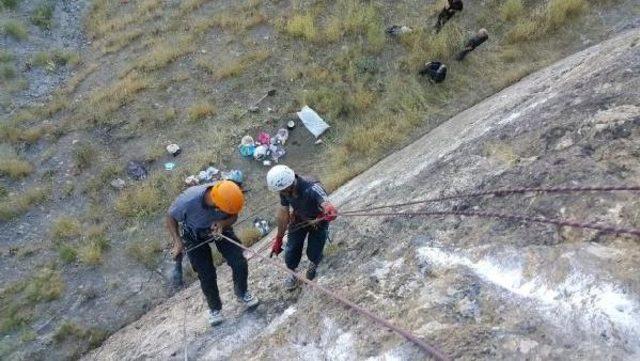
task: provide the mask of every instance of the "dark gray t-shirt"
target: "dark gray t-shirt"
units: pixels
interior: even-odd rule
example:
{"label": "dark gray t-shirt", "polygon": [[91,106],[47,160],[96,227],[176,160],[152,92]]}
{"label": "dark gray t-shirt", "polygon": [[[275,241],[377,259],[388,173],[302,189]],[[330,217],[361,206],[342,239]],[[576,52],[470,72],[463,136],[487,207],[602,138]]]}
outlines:
{"label": "dark gray t-shirt", "polygon": [[307,220],[314,219],[321,213],[321,209],[320,205],[327,200],[327,193],[319,182],[312,178],[295,175],[297,182],[296,187],[297,197],[290,197],[280,194],[280,201],[282,206],[293,208],[294,214],[302,220]]}
{"label": "dark gray t-shirt", "polygon": [[191,187],[182,192],[175,200],[169,209],[169,213],[172,218],[181,223],[184,229],[196,232],[210,229],[213,222],[227,219],[231,216],[214,207],[208,206],[204,200],[204,193],[215,184],[205,184]]}

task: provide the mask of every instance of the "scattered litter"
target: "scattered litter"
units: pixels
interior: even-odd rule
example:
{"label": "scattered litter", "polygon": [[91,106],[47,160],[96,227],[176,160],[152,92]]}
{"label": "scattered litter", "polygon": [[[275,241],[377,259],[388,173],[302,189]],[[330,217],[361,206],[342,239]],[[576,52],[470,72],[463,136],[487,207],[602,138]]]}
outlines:
{"label": "scattered litter", "polygon": [[181,153],[181,149],[177,144],[173,143],[174,144],[169,144],[166,148],[169,154],[173,155],[174,157],[179,155]]}
{"label": "scattered litter", "polygon": [[241,143],[239,147],[241,155],[247,157],[251,157],[254,155],[256,147],[254,141],[252,137],[247,135],[242,138]]}
{"label": "scattered litter", "polygon": [[189,175],[185,180],[185,184],[188,186],[194,186],[199,184],[199,178],[193,175]]}
{"label": "scattered litter", "polygon": [[219,179],[220,175],[220,171],[217,168],[213,167],[208,167],[208,168],[198,173],[198,178],[201,183],[207,183]]}
{"label": "scattered litter", "polygon": [[317,138],[325,132],[330,127],[314,110],[307,106],[304,106],[297,114],[300,119],[306,128]]}
{"label": "scattered litter", "polygon": [[295,128],[296,124],[294,120],[291,120],[287,122],[287,127],[289,130],[293,130]]}
{"label": "scattered litter", "polygon": [[263,163],[264,166],[271,166],[272,164],[273,163],[269,160],[264,160]]}
{"label": "scattered litter", "polygon": [[389,27],[384,31],[389,35],[394,36],[398,36],[403,34],[408,33],[413,31],[410,27],[397,25],[393,25]]}
{"label": "scattered litter", "polygon": [[258,136],[257,142],[262,145],[267,145],[271,144],[271,137],[268,133],[264,132],[261,132]]}
{"label": "scattered litter", "polygon": [[276,144],[285,145],[289,135],[288,129],[280,128],[275,135],[272,140],[272,144]]}
{"label": "scattered litter", "polygon": [[433,61],[425,64],[419,72],[420,75],[424,76],[428,76],[434,83],[439,83],[445,80],[447,72],[447,67],[442,63],[438,61]]}
{"label": "scattered litter", "polygon": [[135,180],[142,180],[146,178],[148,174],[148,173],[146,169],[143,164],[137,161],[131,161],[127,164],[126,171],[126,172],[128,176]]}
{"label": "scattered litter", "polygon": [[268,151],[268,147],[265,145],[260,145],[255,148],[254,156],[253,154],[255,160],[261,161],[265,159],[267,156]]}
{"label": "scattered litter", "polygon": [[78,139],[74,139],[73,141],[72,139],[72,145],[74,145],[78,143],[80,141]]}
{"label": "scattered litter", "polygon": [[125,186],[125,182],[124,180],[120,178],[116,178],[110,182],[110,185],[114,188],[120,190],[124,188]]}
{"label": "scattered litter", "polygon": [[323,140],[321,139],[319,139],[315,141],[315,144],[318,145],[323,143]]}
{"label": "scattered litter", "polygon": [[239,170],[234,169],[227,172],[222,172],[222,179],[227,180],[233,181],[234,182],[240,186],[242,185],[244,181],[244,177],[243,173]]}
{"label": "scattered litter", "polygon": [[262,237],[266,236],[269,233],[270,229],[269,224],[265,219],[257,218],[254,221],[254,225],[259,232]]}
{"label": "scattered litter", "polygon": [[267,111],[270,113],[273,113],[275,110],[272,108],[271,107],[267,107]]}
{"label": "scattered litter", "polygon": [[268,133],[263,131],[258,134],[256,143],[252,137],[247,135],[243,137],[239,146],[241,155],[247,157],[251,156],[256,160],[261,162],[265,165],[271,165],[273,162],[278,163],[280,158],[282,158],[286,153],[285,145],[289,136],[289,131],[284,128],[280,128],[273,137]]}
{"label": "scattered litter", "polygon": [[286,151],[282,145],[278,144],[272,144],[269,148],[269,154],[271,158],[274,162],[278,163],[278,160],[286,154]]}
{"label": "scattered litter", "polygon": [[175,168],[176,164],[172,162],[168,162],[164,164],[164,169],[167,171],[171,171]]}
{"label": "scattered litter", "polygon": [[259,112],[259,107],[257,106],[252,106],[248,108],[249,113],[250,112],[255,113]]}

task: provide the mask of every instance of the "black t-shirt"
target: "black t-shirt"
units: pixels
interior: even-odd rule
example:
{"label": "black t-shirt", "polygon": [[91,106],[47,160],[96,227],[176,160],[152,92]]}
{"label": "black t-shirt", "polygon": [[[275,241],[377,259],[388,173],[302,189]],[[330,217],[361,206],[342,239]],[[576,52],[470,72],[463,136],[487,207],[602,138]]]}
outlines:
{"label": "black t-shirt", "polygon": [[296,175],[296,196],[292,197],[286,196],[280,193],[280,201],[282,206],[287,207],[291,207],[296,217],[303,220],[315,219],[321,212],[321,204],[327,201],[327,194],[325,190],[319,182],[313,178],[300,176]]}

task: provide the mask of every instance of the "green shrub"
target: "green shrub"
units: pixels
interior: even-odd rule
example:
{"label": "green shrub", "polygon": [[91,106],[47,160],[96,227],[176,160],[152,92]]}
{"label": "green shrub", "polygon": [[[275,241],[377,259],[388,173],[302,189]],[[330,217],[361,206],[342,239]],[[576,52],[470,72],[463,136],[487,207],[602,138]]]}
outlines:
{"label": "green shrub", "polygon": [[61,244],[57,246],[57,248],[58,256],[63,263],[72,263],[76,261],[77,259],[77,252],[74,246],[67,244]]}
{"label": "green shrub", "polygon": [[50,29],[53,23],[53,13],[55,8],[53,3],[48,1],[44,1],[37,6],[34,10],[31,16],[31,22],[42,29]]}
{"label": "green shrub", "polygon": [[19,4],[19,0],[0,0],[0,5],[3,5],[1,6],[8,9],[12,9],[12,10],[17,8]]}
{"label": "green shrub", "polygon": [[140,240],[136,240],[129,244],[126,249],[128,255],[137,261],[148,269],[153,270],[158,266],[160,259],[159,257],[163,250],[163,244],[157,239],[149,240],[151,239],[144,239]]}
{"label": "green shrub", "polygon": [[5,81],[7,80],[14,79],[16,76],[17,72],[15,67],[11,64],[1,64],[0,67],[0,79]]}
{"label": "green shrub", "polygon": [[77,169],[81,171],[85,170],[91,167],[97,156],[96,150],[90,143],[80,142],[75,145],[73,149],[73,154],[74,164]]}
{"label": "green shrub", "polygon": [[4,22],[2,27],[3,33],[19,41],[25,40],[29,37],[25,26],[21,22],[17,20],[12,19]]}

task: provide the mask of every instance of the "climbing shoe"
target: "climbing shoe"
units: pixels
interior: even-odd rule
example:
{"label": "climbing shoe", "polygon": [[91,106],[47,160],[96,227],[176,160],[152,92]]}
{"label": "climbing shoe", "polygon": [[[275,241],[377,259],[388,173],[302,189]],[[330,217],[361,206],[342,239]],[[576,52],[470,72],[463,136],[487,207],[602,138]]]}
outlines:
{"label": "climbing shoe", "polygon": [[246,292],[245,292],[244,296],[240,298],[241,300],[244,304],[246,308],[252,308],[257,306],[260,302],[258,298],[254,296],[248,291]]}
{"label": "climbing shoe", "polygon": [[224,321],[224,319],[222,315],[220,310],[209,310],[208,317],[208,321],[211,326],[215,326],[218,325]]}
{"label": "climbing shoe", "polygon": [[298,280],[293,275],[289,275],[285,280],[284,283],[284,287],[285,289],[290,291],[295,289],[298,285]]}
{"label": "climbing shoe", "polygon": [[317,265],[314,263],[310,263],[306,271],[306,278],[309,280],[313,280],[316,276]]}

